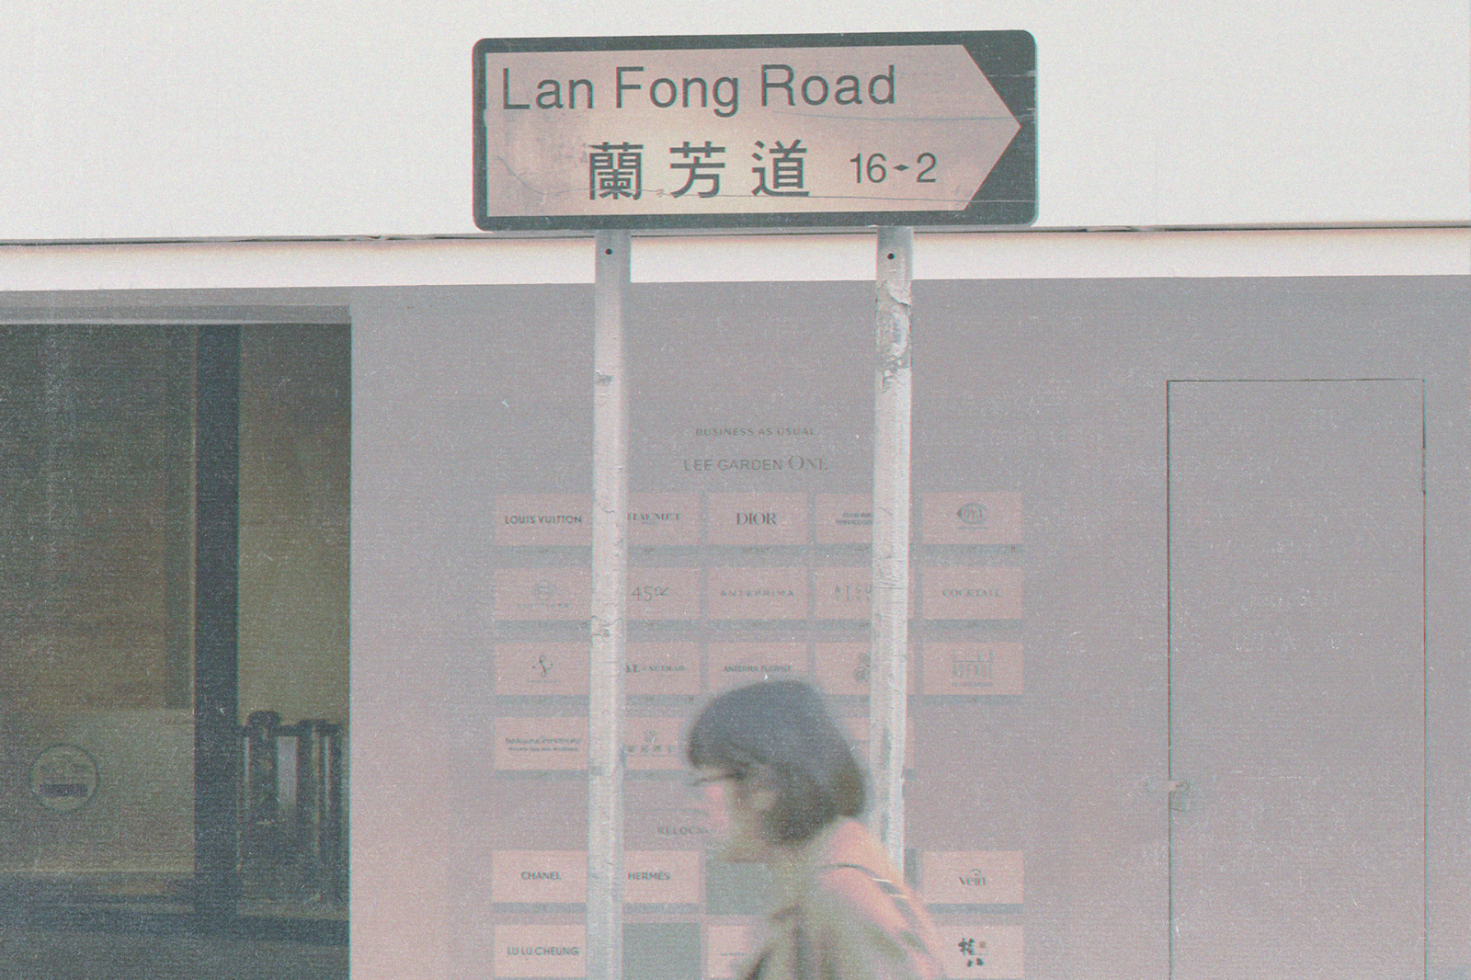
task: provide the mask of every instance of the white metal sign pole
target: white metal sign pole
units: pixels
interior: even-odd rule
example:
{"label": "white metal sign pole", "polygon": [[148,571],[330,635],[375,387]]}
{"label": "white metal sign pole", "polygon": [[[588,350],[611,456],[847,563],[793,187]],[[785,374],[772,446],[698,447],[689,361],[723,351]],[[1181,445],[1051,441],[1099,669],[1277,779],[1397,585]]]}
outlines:
{"label": "white metal sign pole", "polygon": [[909,595],[911,427],[911,342],[910,329],[913,229],[909,227],[881,227],[877,245],[877,327],[871,621],[869,764],[875,790],[872,813],[876,831],[898,868],[904,868],[904,813],[903,784],[906,736]]}
{"label": "white metal sign pole", "polygon": [[589,783],[586,976],[621,980],[622,971],[624,869],[623,850],[623,752],[622,719],[626,624],[628,418],[623,349],[623,316],[630,278],[630,233],[623,230],[596,233],[594,372],[594,484],[589,711]]}

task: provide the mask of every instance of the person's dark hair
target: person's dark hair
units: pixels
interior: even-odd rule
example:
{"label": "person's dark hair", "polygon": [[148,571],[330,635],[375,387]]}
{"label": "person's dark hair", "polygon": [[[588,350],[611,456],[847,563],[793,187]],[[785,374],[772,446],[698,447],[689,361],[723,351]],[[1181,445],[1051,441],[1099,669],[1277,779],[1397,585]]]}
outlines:
{"label": "person's dark hair", "polygon": [[765,829],[772,841],[788,845],[801,844],[838,817],[858,817],[865,805],[864,776],[845,735],[833,719],[821,695],[810,685],[793,679],[763,682],[721,693],[704,708],[687,734],[685,749],[690,766],[717,768],[742,781],[755,777],[768,780],[779,796],[776,804],[766,817]]}

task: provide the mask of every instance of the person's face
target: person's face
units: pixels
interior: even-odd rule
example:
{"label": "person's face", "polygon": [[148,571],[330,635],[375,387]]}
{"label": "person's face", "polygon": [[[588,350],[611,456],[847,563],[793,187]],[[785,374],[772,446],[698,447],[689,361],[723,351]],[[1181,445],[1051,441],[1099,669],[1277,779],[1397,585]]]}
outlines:
{"label": "person's face", "polygon": [[693,772],[691,783],[699,807],[706,816],[711,833],[710,845],[720,857],[733,862],[761,861],[765,850],[765,839],[762,831],[763,813],[759,806],[761,794],[731,773],[712,767],[697,767]]}

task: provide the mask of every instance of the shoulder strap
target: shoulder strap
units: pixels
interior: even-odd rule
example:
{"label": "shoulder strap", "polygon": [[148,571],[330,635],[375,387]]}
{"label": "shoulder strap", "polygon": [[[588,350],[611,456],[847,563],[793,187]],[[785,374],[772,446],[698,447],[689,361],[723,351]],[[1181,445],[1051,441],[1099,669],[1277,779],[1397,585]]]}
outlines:
{"label": "shoulder strap", "polygon": [[923,938],[925,931],[919,917],[904,890],[893,882],[881,877],[872,870],[862,865],[851,863],[835,863],[822,866],[820,870],[839,869],[853,869],[863,872],[888,896],[907,922],[909,929],[905,939],[915,952],[920,954],[930,961],[938,976],[944,974],[935,955]]}
{"label": "shoulder strap", "polygon": [[821,870],[836,869],[854,869],[862,872],[870,878],[884,893],[888,895],[910,926],[917,934],[921,928],[918,916],[903,890],[892,882],[884,878],[865,866],[852,863],[835,863],[822,866]]}

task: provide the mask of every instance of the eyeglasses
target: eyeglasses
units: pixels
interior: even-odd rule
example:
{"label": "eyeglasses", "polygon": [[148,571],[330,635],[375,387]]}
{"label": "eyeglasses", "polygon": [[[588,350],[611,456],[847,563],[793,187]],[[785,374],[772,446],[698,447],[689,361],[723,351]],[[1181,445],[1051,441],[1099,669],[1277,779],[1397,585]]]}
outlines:
{"label": "eyeglasses", "polygon": [[736,773],[720,773],[711,775],[692,777],[688,779],[686,784],[689,790],[696,791],[709,784],[731,780],[740,780],[740,775]]}

